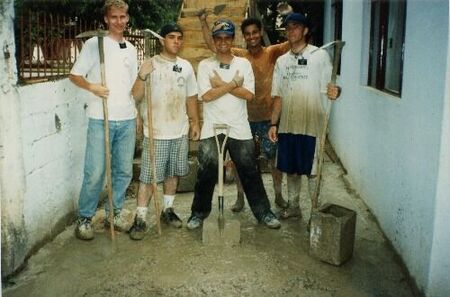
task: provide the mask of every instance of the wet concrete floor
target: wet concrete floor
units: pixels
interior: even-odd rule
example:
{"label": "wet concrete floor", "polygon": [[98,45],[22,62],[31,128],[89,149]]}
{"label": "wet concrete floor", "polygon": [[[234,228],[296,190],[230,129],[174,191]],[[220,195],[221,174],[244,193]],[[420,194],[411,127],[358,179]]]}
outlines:
{"label": "wet concrete floor", "polygon": [[[149,211],[150,229],[143,241],[131,241],[126,233],[118,233],[113,243],[100,222],[104,211],[98,211],[95,240],[86,242],[78,240],[73,236],[74,226],[68,228],[29,259],[27,267],[10,281],[9,285],[2,290],[4,297],[29,296],[203,296],[344,296],[399,297],[413,296],[406,277],[395,260],[395,256],[362,200],[352,190],[346,181],[343,169],[328,159],[325,164],[321,203],[332,202],[357,211],[356,236],[353,257],[340,267],[329,265],[309,256],[309,234],[306,229],[310,205],[306,195],[307,189],[306,180],[302,185],[302,202],[303,218],[284,221],[280,230],[271,230],[257,223],[247,205],[242,213],[235,214],[228,210],[235,198],[235,184],[225,185],[225,219],[238,219],[241,223],[241,244],[235,247],[219,246],[215,247],[202,245],[201,230],[190,231],[185,228],[175,229],[162,224],[162,236],[157,235],[153,205]],[[177,194],[175,210],[185,222],[189,216],[193,193]],[[263,177],[274,211],[278,211],[274,205],[271,177],[265,173]],[[130,220],[135,207],[134,199],[125,201]],[[284,178],[283,192],[286,187]]]}

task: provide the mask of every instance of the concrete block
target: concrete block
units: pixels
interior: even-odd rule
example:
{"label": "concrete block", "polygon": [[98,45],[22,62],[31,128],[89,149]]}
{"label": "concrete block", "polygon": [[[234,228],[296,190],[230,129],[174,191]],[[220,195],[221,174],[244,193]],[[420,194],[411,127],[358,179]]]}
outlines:
{"label": "concrete block", "polygon": [[202,239],[202,243],[206,245],[223,246],[235,246],[239,245],[240,241],[240,222],[236,220],[225,219],[224,226],[223,230],[220,230],[217,216],[211,216],[206,219],[203,222]]}
{"label": "concrete block", "polygon": [[322,261],[338,266],[342,264],[352,256],[354,244],[356,219],[356,212],[352,210],[337,205],[326,203],[311,215],[310,240],[310,254]]}

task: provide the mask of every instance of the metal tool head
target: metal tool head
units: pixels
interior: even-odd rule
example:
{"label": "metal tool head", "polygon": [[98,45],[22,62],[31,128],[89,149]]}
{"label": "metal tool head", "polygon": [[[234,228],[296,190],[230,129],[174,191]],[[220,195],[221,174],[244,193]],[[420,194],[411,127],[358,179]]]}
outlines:
{"label": "metal tool head", "polygon": [[163,40],[164,40],[164,36],[163,38],[161,35],[150,29],[143,29],[145,30],[141,30],[141,32],[144,36],[148,37],[152,35],[157,38]]}
{"label": "metal tool head", "polygon": [[101,29],[97,30],[92,30],[83,32],[77,35],[76,38],[83,38],[96,37],[94,36],[100,37],[104,37],[108,35],[109,31]]}
{"label": "metal tool head", "polygon": [[216,5],[212,10],[213,14],[218,15],[223,11],[226,6],[226,4],[219,4],[221,5]]}

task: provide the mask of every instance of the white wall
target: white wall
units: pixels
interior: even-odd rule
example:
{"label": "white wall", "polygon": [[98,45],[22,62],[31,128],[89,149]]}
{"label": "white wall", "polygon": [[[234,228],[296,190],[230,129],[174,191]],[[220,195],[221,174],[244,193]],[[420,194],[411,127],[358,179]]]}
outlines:
{"label": "white wall", "polygon": [[[407,1],[405,52],[402,98],[398,98],[367,87],[367,75],[370,16],[370,1],[362,1],[344,0],[343,17],[343,38],[347,43],[343,51],[340,83],[343,87],[342,98],[335,106],[331,121],[331,140],[348,173],[354,184],[378,220],[382,229],[403,259],[421,291],[426,292],[429,285],[430,265],[434,247],[433,234],[443,227],[435,224],[436,215],[438,183],[441,155],[441,138],[444,132],[442,126],[448,55],[448,2],[444,0],[424,1],[426,0]],[[450,242],[443,243],[447,248],[445,252],[440,248],[439,262],[450,257]],[[446,214],[450,212],[447,205]]]}
{"label": "white wall", "polygon": [[1,51],[0,56],[0,183],[2,242],[2,276],[8,275],[20,266],[25,258],[32,250],[44,243],[46,239],[60,231],[72,216],[76,206],[81,185],[87,122],[84,109],[85,101],[84,93],[77,88],[67,79],[24,86],[16,86],[17,76],[15,72],[9,73],[8,65],[15,69],[15,52],[13,24],[13,1],[2,1],[0,8],[0,47],[8,43],[11,56],[10,60],[5,60]]}

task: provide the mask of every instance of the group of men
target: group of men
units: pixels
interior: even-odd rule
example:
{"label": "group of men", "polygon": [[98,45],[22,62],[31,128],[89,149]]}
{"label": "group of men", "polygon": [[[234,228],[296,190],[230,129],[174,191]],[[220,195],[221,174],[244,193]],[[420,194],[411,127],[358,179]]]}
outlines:
{"label": "group of men", "polygon": [[[235,166],[239,182],[237,200],[232,209],[239,212],[244,205],[244,194],[256,219],[270,228],[279,228],[281,224],[271,209],[256,159],[254,137],[261,139],[262,154],[271,161],[276,204],[282,209],[281,218],[300,217],[299,198],[300,175],[307,175],[313,184],[323,113],[321,93],[326,92],[329,99],[337,99],[341,88],[328,84],[332,67],[326,52],[308,44],[310,25],[302,14],[292,13],[286,17],[284,24],[288,41],[282,44],[266,47],[261,46],[262,27],[258,19],[245,19],[241,27],[248,49],[232,48],[235,35],[234,23],[220,18],[209,30],[204,14],[200,18],[206,41],[216,55],[199,62],[196,79],[191,63],[177,56],[183,41],[183,30],[175,23],[166,24],[160,29],[162,52],[153,58],[145,60],[138,71],[136,50],[123,36],[129,19],[128,6],[123,0],[106,0],[104,8],[104,20],[108,27],[108,35],[104,38],[106,79],[106,87],[101,84],[97,41],[95,37],[87,41],[71,71],[69,78],[76,85],[90,92],[92,97],[87,110],[89,119],[83,182],[79,200],[79,215],[75,232],[78,238],[88,240],[94,237],[92,223],[105,175],[105,163],[102,100],[108,101],[112,176],[113,210],[106,208],[106,213],[114,212],[114,229],[123,230],[125,225],[121,216],[125,192],[132,178],[132,161],[134,152],[137,109],[134,105],[143,100],[145,92],[150,92],[153,121],[150,123],[143,112],[144,131],[143,152],[136,215],[129,233],[133,240],[143,239],[147,228],[146,216],[150,199],[154,196],[152,183],[163,183],[164,203],[161,217],[169,226],[182,227],[182,221],[174,211],[173,204],[179,177],[188,174],[188,133],[192,140],[200,140],[198,155],[199,166],[190,216],[187,222],[187,229],[198,229],[210,213],[214,188],[218,178],[218,154],[213,125],[224,124],[230,127],[226,147]],[[152,165],[149,159],[149,146],[148,124],[152,128],[156,161]],[[281,171],[287,173],[288,203],[281,196]],[[197,100],[203,101],[203,124],[200,130]],[[225,141],[225,131],[219,131],[219,142]],[[145,83],[149,80],[152,88],[145,91]],[[156,177],[152,173],[153,165],[156,169]]]}

